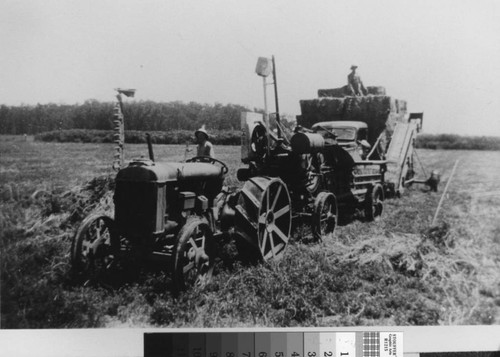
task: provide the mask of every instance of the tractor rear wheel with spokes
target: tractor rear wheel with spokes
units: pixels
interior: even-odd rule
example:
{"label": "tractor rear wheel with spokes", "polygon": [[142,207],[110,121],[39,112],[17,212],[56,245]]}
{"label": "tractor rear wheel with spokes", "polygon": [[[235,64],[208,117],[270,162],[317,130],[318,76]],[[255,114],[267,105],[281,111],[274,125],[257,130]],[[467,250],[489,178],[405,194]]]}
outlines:
{"label": "tractor rear wheel with spokes", "polygon": [[235,227],[237,239],[242,240],[238,245],[240,254],[246,257],[264,261],[280,259],[285,251],[291,232],[292,213],[290,196],[287,188],[281,179],[259,176],[248,179],[240,193],[236,206]]}

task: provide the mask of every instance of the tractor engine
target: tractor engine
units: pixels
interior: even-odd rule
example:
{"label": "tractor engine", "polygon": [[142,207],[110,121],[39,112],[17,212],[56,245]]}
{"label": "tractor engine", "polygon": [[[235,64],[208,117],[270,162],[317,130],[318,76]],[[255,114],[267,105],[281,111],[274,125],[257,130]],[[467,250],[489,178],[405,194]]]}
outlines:
{"label": "tractor engine", "polygon": [[199,162],[194,163],[156,163],[150,160],[141,159],[130,162],[129,166],[119,171],[116,177],[116,187],[114,197],[116,226],[120,235],[126,237],[132,241],[139,241],[148,237],[176,233],[176,228],[185,220],[187,216],[195,212],[200,215],[204,215],[209,208],[213,206],[214,199],[221,190],[224,177],[221,168],[211,164]]}
{"label": "tractor engine", "polygon": [[292,152],[299,154],[310,154],[320,152],[324,149],[325,145],[325,141],[323,137],[319,134],[314,133],[310,133],[296,132],[291,138],[291,144]]}

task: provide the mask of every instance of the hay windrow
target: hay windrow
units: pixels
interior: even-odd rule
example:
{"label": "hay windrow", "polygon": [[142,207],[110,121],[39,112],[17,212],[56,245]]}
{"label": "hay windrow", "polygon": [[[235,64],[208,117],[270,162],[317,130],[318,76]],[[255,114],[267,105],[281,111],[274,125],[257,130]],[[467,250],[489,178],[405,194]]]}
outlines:
{"label": "hay windrow", "polygon": [[[25,192],[17,197],[10,197],[8,202],[4,202],[1,212],[0,241],[2,284],[2,325],[22,327],[60,327],[93,326],[100,321],[97,313],[91,312],[90,302],[81,301],[77,302],[71,290],[64,287],[69,281],[69,249],[74,230],[81,220],[91,212],[100,212],[113,215],[112,190],[115,180],[108,176],[93,178],[83,185],[64,191],[57,189],[39,189],[30,194]],[[68,301],[73,301],[73,306]]]}
{"label": "hay windrow", "polygon": [[[483,254],[483,247],[476,245],[471,246],[457,238],[457,232],[449,231],[449,226],[443,222],[440,226],[431,228],[420,234],[390,233],[368,237],[360,237],[354,242],[347,244],[337,240],[332,246],[331,258],[343,265],[353,264],[359,268],[379,269],[386,275],[393,273],[401,274],[408,277],[418,279],[431,296],[444,296],[439,302],[443,310],[451,311],[446,315],[442,314],[442,324],[465,324],[471,321],[479,302],[471,297],[479,297],[482,291],[498,281],[498,277],[494,270],[495,262],[485,258]],[[463,311],[470,311],[466,315]],[[486,318],[485,323],[491,321]]]}

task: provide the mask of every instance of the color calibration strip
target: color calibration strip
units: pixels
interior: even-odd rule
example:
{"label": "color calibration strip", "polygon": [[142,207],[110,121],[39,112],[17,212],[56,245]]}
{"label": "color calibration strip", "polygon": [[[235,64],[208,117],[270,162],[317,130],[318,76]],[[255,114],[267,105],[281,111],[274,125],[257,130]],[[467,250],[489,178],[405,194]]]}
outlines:
{"label": "color calibration strip", "polygon": [[217,332],[198,332],[188,333],[182,332],[144,333],[144,357],[403,357],[403,332],[376,332],[371,332]]}

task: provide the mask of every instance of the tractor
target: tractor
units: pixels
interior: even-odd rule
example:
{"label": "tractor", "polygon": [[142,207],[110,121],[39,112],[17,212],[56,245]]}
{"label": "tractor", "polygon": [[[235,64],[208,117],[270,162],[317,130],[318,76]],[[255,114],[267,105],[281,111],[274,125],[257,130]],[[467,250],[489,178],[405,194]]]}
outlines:
{"label": "tractor", "polygon": [[218,160],[204,157],[195,157],[188,162],[182,163],[171,162],[159,163],[143,158],[134,160],[126,167],[118,171],[115,181],[116,185],[114,196],[115,213],[113,218],[107,215],[91,215],[82,222],[74,237],[71,254],[73,270],[87,281],[113,279],[112,274],[125,266],[133,268],[136,272],[146,266],[155,266],[172,273],[174,290],[179,291],[194,285],[200,285],[210,278],[217,250],[214,232],[218,231],[217,227],[219,218],[214,216],[215,204],[220,196],[225,175],[228,171],[227,166]]}
{"label": "tractor", "polygon": [[[235,233],[236,241],[242,252],[252,252],[264,260],[279,258],[283,253],[295,223],[308,223],[311,228],[313,240],[317,241],[329,233],[333,233],[338,222],[339,214],[362,212],[368,220],[373,220],[382,213],[384,196],[383,186],[386,163],[381,160],[362,160],[351,154],[358,154],[355,148],[348,148],[336,132],[321,125],[313,130],[298,125],[290,136],[285,135],[284,130],[280,122],[275,64],[273,59],[259,58],[255,72],[262,77],[264,82],[264,96],[266,108],[264,114],[247,112],[242,114],[242,162],[248,166],[238,170],[238,179],[244,182],[243,189],[238,193],[235,211]],[[266,79],[272,72],[276,111],[272,115],[276,120],[276,129],[272,129],[267,111],[266,88],[268,84]],[[363,122],[354,133],[362,136],[362,131],[368,129]]]}

